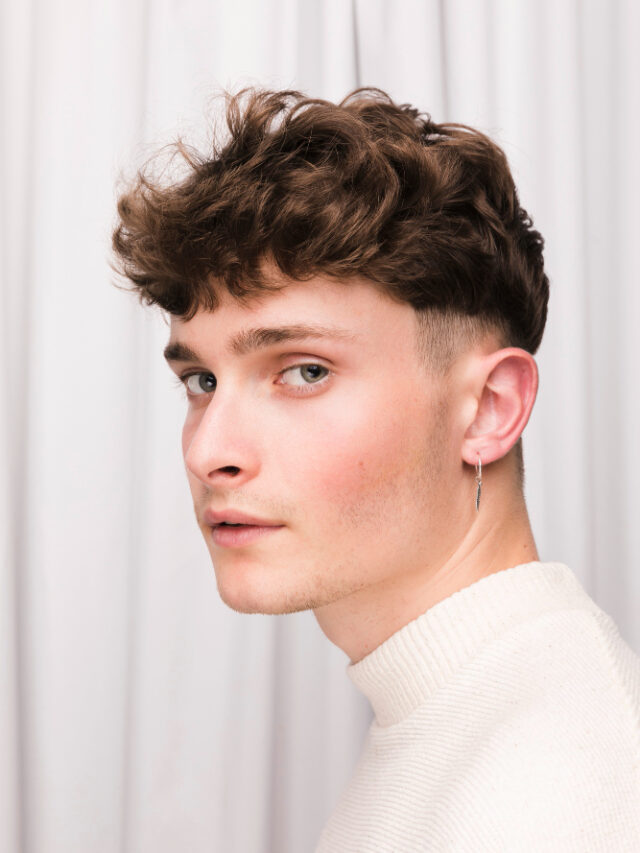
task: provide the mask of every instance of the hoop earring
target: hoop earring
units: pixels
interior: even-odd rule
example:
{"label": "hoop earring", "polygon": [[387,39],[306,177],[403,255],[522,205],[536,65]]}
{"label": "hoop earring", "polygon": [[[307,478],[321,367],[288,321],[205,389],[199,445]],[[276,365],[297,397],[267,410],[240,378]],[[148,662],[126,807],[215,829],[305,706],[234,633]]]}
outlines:
{"label": "hoop earring", "polygon": [[476,474],[475,481],[476,479],[477,489],[475,503],[477,512],[479,512],[479,506],[481,493],[482,479],[482,464],[480,454],[478,454],[478,462],[476,465]]}

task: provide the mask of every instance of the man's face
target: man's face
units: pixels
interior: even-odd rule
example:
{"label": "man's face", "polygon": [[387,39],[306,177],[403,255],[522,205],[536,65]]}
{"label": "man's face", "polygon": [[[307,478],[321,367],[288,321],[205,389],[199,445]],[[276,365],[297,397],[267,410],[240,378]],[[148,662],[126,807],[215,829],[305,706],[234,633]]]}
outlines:
{"label": "man's face", "polygon": [[[443,381],[432,376],[416,356],[416,315],[411,306],[395,303],[366,282],[333,283],[318,277],[308,282],[295,282],[246,306],[224,294],[215,312],[199,312],[188,323],[172,318],[170,343],[184,344],[197,354],[197,360],[171,359],[172,369],[180,376],[191,373],[182,447],[197,520],[212,558],[220,595],[227,605],[240,612],[284,613],[317,607],[399,583],[447,557],[454,492],[462,465]],[[281,526],[241,546],[216,543],[204,511],[224,512],[230,508]],[[295,326],[310,325],[338,330],[340,337],[311,337],[281,341],[242,353],[229,350],[231,340],[251,329]]]}

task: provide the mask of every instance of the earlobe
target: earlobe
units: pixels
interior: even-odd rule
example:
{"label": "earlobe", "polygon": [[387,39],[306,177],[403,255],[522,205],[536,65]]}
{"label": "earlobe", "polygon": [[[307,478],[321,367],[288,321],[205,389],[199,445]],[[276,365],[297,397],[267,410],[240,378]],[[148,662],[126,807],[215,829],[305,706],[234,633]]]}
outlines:
{"label": "earlobe", "polygon": [[503,457],[517,442],[529,419],[536,397],[538,385],[538,372],[536,362],[531,354],[519,348],[505,348],[494,353],[483,363],[481,375],[478,380],[479,387],[476,414],[473,421],[467,428],[461,450],[463,460],[471,465],[477,465],[479,455],[484,465]]}

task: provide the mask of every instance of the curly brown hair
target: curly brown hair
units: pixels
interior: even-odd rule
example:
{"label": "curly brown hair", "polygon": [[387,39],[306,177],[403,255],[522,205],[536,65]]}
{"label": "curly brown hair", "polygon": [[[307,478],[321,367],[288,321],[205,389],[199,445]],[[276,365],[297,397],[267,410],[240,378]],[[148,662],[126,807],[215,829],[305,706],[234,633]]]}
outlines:
{"label": "curly brown hair", "polygon": [[467,339],[493,331],[503,346],[519,346],[533,354],[539,346],[546,321],[549,287],[543,266],[543,239],[522,207],[503,151],[484,134],[462,124],[437,124],[408,104],[398,105],[380,89],[358,89],[336,104],[291,91],[270,91],[251,88],[226,97],[226,135],[203,155],[178,141],[172,150],[182,157],[187,174],[171,181],[152,173],[151,160],[118,198],[119,221],[112,236],[116,267],[146,304],[157,304],[171,314],[189,320],[199,309],[214,310],[217,304],[214,280],[241,301],[279,286],[266,274],[267,262],[292,279],[303,280],[319,274],[345,283],[356,277],[365,278],[394,299],[411,304],[418,313],[422,353],[433,367],[444,371],[451,362],[461,337]]}
{"label": "curly brown hair", "polygon": [[169,313],[189,320],[199,308],[214,310],[217,301],[209,279],[221,279],[233,296],[244,297],[271,287],[263,273],[263,260],[271,259],[286,276],[300,280],[320,274],[342,281],[358,275],[378,284],[392,297],[411,304],[417,310],[432,309],[492,320],[511,344],[535,353],[541,341],[547,313],[548,281],[543,269],[543,240],[520,203],[503,151],[485,135],[463,124],[438,125],[409,105],[397,105],[381,89],[358,89],[338,104],[305,97],[299,92],[246,89],[227,99],[226,116],[229,134],[223,145],[202,156],[179,141],[175,146],[189,167],[185,179],[165,185],[144,167],[118,200],[119,222],[112,235],[117,267],[149,305],[156,303]]}

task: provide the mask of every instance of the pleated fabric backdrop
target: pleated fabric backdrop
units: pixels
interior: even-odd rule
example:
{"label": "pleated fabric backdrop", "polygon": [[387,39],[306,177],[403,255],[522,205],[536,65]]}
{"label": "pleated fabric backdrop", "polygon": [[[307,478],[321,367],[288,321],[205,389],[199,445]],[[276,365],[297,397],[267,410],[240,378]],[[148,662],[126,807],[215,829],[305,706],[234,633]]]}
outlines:
{"label": "pleated fabric backdrop", "polygon": [[252,83],[301,88],[312,95],[339,99],[358,85],[374,85],[431,113],[434,119],[465,122],[489,132],[508,152],[523,203],[546,238],[552,296],[547,331],[538,359],[542,387],[524,442],[528,501],[541,558],[567,561],[634,648],[640,652],[640,563],[637,450],[640,427],[638,368],[640,127],[639,74],[640,6],[632,0],[195,0],[24,0],[0,5],[0,223],[2,408],[0,419],[0,849],[25,853],[298,853],[311,850],[358,757],[371,713],[344,673],[348,658],[324,638],[310,613],[284,617],[239,615],[219,602],[209,557],[195,522],[179,447],[184,404],[160,355],[169,333],[163,319],[113,287],[108,257],[117,180],[178,132],[196,142],[207,138],[205,114],[216,91]]}

